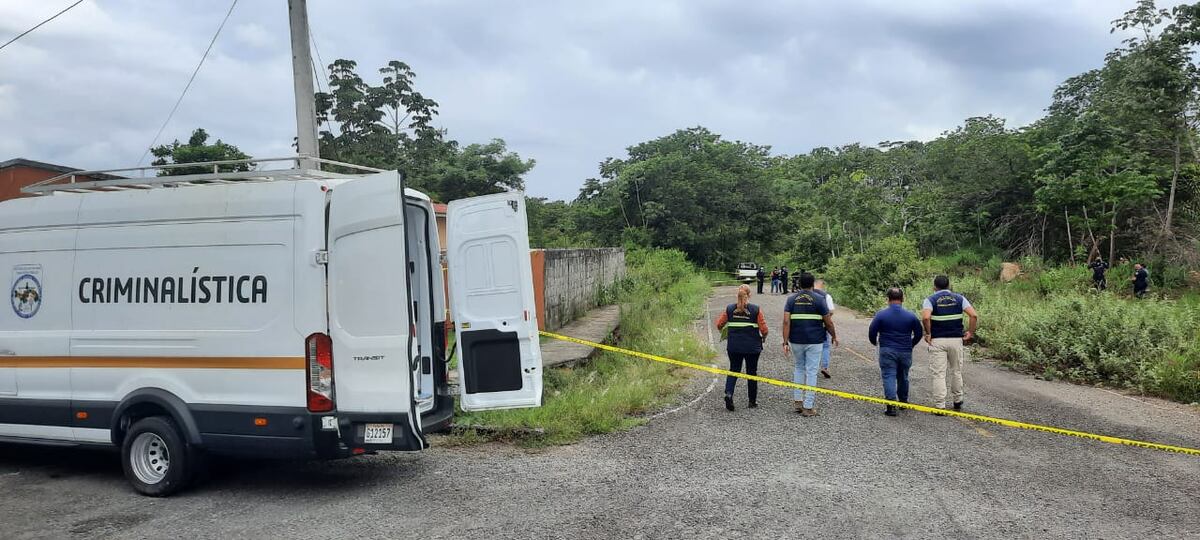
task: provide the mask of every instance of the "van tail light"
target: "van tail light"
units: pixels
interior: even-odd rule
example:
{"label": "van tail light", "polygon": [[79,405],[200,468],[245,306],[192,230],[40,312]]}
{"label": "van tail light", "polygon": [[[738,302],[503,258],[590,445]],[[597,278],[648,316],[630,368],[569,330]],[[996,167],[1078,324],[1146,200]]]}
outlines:
{"label": "van tail light", "polygon": [[329,336],[323,333],[314,333],[306,339],[305,348],[308,384],[307,399],[307,404],[309,412],[328,412],[334,409],[333,381],[332,344]]}

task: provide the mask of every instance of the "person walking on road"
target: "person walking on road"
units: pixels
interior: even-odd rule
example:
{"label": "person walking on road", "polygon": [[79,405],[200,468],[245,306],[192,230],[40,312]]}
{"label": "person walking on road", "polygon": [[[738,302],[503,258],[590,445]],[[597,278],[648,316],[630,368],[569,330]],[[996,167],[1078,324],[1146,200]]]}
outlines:
{"label": "person walking on road", "polygon": [[763,286],[765,278],[766,277],[764,268],[760,264],[756,273],[757,287],[757,294],[762,295],[763,293]]}
{"label": "person walking on road", "polygon": [[1089,266],[1093,273],[1093,280],[1094,286],[1098,291],[1102,291],[1106,289],[1106,272],[1109,267],[1108,263],[1104,261],[1102,257],[1097,257]]}
{"label": "person walking on road", "polygon": [[[811,274],[805,273],[800,276],[800,290],[788,298],[785,304],[783,324],[783,351],[792,355],[795,363],[794,382],[813,387],[818,386],[818,372],[823,344],[827,333],[831,338],[832,346],[838,346],[839,342],[831,315],[823,298],[814,293],[813,288],[815,279]],[[815,409],[815,391],[794,390],[795,409],[805,417],[818,415]]]}
{"label": "person walking on road", "polygon": [[[820,374],[827,379],[832,378],[828,370],[831,358],[831,336],[827,333],[823,347],[820,368]],[[824,279],[816,279],[813,291],[824,296],[830,315],[834,313],[836,306],[831,294],[827,292]]]}
{"label": "person walking on road", "polygon": [[783,294],[789,294],[788,285],[789,274],[786,266],[781,267],[780,276],[781,287],[780,292]]}
{"label": "person walking on road", "polygon": [[[923,302],[922,313],[926,342],[929,346],[933,401],[936,408],[946,408],[947,376],[950,380],[950,389],[954,410],[961,410],[964,396],[962,370],[966,357],[965,344],[972,340],[976,331],[978,318],[975,309],[965,297],[951,291],[949,277],[940,274],[934,280],[935,292]],[[969,326],[964,333],[963,317],[964,313],[969,317]]]}
{"label": "person walking on road", "polygon": [[1134,263],[1135,272],[1131,278],[1133,284],[1134,294],[1136,298],[1143,298],[1147,293],[1149,285],[1149,273],[1145,266],[1140,263]]}
{"label": "person walking on road", "polygon": [[779,267],[775,267],[771,274],[771,293],[774,294],[778,293],[779,289]]}
{"label": "person walking on road", "polygon": [[[923,334],[922,324],[917,316],[903,307],[904,295],[902,289],[894,287],[887,290],[888,306],[876,313],[868,329],[868,337],[871,344],[878,346],[878,357],[885,398],[889,400],[907,403],[909,394],[909,373],[912,363],[912,348],[922,340]],[[897,416],[898,408],[894,405],[887,405],[885,411],[887,416]]]}
{"label": "person walking on road", "polygon": [[[719,331],[727,327],[727,352],[730,364],[730,371],[741,372],[744,364],[746,374],[757,375],[758,362],[762,349],[762,345],[768,334],[768,328],[763,314],[759,306],[749,303],[750,289],[749,285],[741,285],[738,290],[736,303],[728,305],[715,324]],[[730,411],[735,410],[733,398],[737,377],[726,376],[724,400],[726,409]],[[757,408],[757,382],[753,380],[747,382],[749,408]]]}

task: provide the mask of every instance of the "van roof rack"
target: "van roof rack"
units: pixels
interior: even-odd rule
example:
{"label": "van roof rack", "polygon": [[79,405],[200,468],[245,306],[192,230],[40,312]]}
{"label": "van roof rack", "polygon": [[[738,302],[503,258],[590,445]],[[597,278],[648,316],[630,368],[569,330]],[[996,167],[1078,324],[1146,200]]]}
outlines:
{"label": "van roof rack", "polygon": [[[301,155],[273,158],[255,158],[144,166],[128,168],[69,172],[22,188],[23,194],[42,195],[58,191],[80,193],[216,184],[346,178],[358,174],[385,172],[387,170]],[[302,167],[309,163],[325,164],[336,168],[356,171],[349,174]],[[212,172],[172,175],[163,173],[175,169],[209,167]],[[291,168],[260,169],[263,164],[290,164]],[[238,171],[221,171],[237,165],[246,165],[252,170]],[[108,179],[94,180],[98,175],[109,175]],[[111,178],[114,173],[119,173],[119,178]],[[146,176],[152,170],[154,176]]]}

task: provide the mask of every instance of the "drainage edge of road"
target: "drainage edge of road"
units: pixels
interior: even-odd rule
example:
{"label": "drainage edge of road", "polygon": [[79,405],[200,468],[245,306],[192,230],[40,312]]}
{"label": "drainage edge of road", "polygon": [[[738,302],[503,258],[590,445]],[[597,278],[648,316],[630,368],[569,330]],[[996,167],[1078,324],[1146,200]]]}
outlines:
{"label": "drainage edge of road", "polygon": [[1080,438],[1113,444],[1129,446],[1187,455],[1200,456],[1200,449],[1123,438],[1018,421],[885,399],[842,391],[805,385],[787,381],[726,370],[713,366],[707,366],[589,341],[541,330],[540,335],[554,339],[587,345],[604,350],[644,359],[707,372],[716,375],[730,376],[786,388],[811,391],[841,398],[891,406],[941,416],[947,416],[995,424],[1013,428],[1036,431]]}

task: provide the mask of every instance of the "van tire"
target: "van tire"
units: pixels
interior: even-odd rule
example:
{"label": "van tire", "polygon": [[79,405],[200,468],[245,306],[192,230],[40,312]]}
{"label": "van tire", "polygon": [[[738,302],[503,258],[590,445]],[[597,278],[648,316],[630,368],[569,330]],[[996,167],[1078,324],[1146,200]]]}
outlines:
{"label": "van tire", "polygon": [[170,418],[162,416],[154,416],[138,420],[130,427],[123,440],[121,455],[123,470],[126,478],[136,491],[144,495],[156,497],[168,496],[184,488],[194,476],[193,455],[183,437]]}

